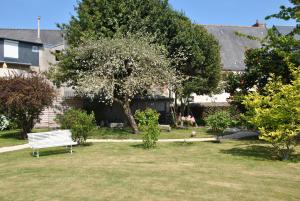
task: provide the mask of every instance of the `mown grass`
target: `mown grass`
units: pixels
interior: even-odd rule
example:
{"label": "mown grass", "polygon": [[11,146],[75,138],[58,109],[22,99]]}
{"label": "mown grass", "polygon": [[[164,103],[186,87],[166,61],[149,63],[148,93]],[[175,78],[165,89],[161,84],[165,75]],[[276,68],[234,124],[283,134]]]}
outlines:
{"label": "mown grass", "polygon": [[117,143],[101,143],[83,147],[76,147],[72,156],[63,148],[52,148],[41,151],[41,158],[32,158],[30,149],[2,154],[0,156],[0,200],[66,200],[105,200],[154,201],[215,200],[230,201],[234,200],[255,201],[300,200],[299,186],[300,180],[300,150],[294,155],[291,161],[285,162],[275,160],[269,156],[269,146],[258,141],[227,141],[220,143],[159,143],[157,149],[147,150],[140,148],[139,144]]}
{"label": "mown grass", "polygon": [[[119,129],[103,128],[98,128],[91,132],[91,134],[90,138],[103,139],[141,139],[143,133],[137,134],[132,134],[132,132],[130,128]],[[183,129],[176,129],[172,128],[170,132],[166,131],[162,131],[160,135],[159,134],[159,139],[174,139],[179,138],[177,139],[187,138],[191,138],[192,131],[196,131],[196,135],[195,137],[199,138],[203,138],[212,137],[213,133],[208,132],[207,128],[203,127],[195,128],[189,127],[191,128]]]}

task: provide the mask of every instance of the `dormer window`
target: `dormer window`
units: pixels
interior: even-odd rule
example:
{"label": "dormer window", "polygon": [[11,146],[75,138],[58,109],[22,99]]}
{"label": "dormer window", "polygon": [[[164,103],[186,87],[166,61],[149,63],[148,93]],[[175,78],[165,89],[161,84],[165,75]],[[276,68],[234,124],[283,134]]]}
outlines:
{"label": "dormer window", "polygon": [[39,51],[39,50],[38,46],[32,46],[32,52],[38,53]]}
{"label": "dormer window", "polygon": [[4,57],[7,58],[11,58],[18,59],[19,57],[19,46],[18,48],[19,44],[18,41],[4,40]]}

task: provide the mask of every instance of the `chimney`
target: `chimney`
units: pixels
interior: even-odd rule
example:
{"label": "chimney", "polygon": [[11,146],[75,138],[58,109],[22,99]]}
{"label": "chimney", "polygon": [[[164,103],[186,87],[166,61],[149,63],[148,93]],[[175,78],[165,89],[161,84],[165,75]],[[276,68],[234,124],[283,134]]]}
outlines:
{"label": "chimney", "polygon": [[256,22],[253,26],[252,24],[252,27],[261,27],[265,28],[266,26],[266,24],[264,23],[259,22],[259,20],[256,20]]}
{"label": "chimney", "polygon": [[41,17],[39,15],[37,19],[38,19],[38,25],[37,34],[37,38],[40,39],[40,21]]}

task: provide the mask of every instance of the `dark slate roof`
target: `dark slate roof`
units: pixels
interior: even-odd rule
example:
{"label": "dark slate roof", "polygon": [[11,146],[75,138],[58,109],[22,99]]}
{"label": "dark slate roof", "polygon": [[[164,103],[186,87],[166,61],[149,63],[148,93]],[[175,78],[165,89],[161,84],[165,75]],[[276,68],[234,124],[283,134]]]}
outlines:
{"label": "dark slate roof", "polygon": [[[278,32],[279,34],[283,35],[287,35],[291,33],[294,29],[296,27],[292,26],[274,26],[274,27]],[[296,40],[300,40],[300,35],[297,34],[294,36]]]}
{"label": "dark slate roof", "polygon": [[245,67],[244,61],[245,57],[244,53],[246,49],[255,48],[260,47],[260,42],[256,40],[252,40],[245,37],[237,36],[236,32],[260,38],[262,38],[267,35],[267,29],[264,27],[248,27],[234,26],[212,25],[204,25],[208,32],[215,36],[216,39],[218,40],[221,47],[220,54],[221,52],[221,61],[223,66],[223,70],[236,71],[244,71]]}
{"label": "dark slate roof", "polygon": [[61,44],[63,44],[63,39],[62,34],[60,30],[41,30],[41,36],[40,40],[38,40],[37,35],[37,30],[33,29],[8,29],[0,28],[0,38],[4,38],[14,40],[30,42],[35,43],[41,43],[48,46],[55,46]]}

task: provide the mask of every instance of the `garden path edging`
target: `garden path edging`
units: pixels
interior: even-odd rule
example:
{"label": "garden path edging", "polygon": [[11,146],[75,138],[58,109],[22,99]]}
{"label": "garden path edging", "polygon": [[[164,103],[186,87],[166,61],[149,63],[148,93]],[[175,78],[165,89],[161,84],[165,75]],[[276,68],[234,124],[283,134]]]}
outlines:
{"label": "garden path edging", "polygon": [[[214,138],[189,138],[187,139],[159,139],[158,142],[204,142],[215,141],[218,139]],[[125,142],[130,143],[138,142],[142,142],[142,140],[140,139],[88,139],[87,142],[92,142],[96,143],[105,142],[121,143]],[[0,149],[0,153],[4,153],[14,151],[25,149],[30,147],[29,144],[21,144],[23,145],[18,145],[5,147],[1,147]]]}

